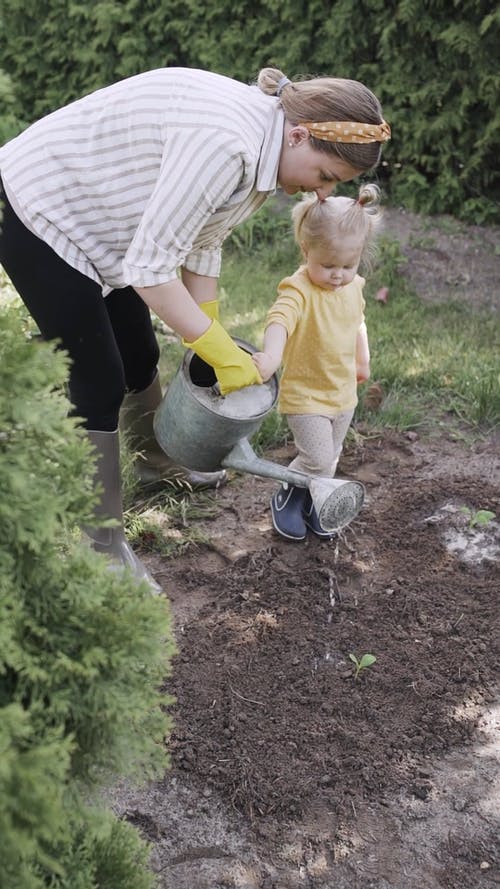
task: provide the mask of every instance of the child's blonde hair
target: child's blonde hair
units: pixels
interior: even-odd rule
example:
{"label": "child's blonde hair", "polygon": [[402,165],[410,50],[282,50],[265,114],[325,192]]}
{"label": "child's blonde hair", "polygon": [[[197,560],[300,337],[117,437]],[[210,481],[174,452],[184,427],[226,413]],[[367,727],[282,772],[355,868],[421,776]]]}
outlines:
{"label": "child's blonde hair", "polygon": [[357,199],[341,196],[331,196],[322,201],[318,200],[316,196],[307,195],[292,208],[292,216],[295,240],[301,248],[307,250],[313,246],[327,249],[347,235],[357,237],[363,245],[362,258],[366,263],[373,254],[376,234],[379,228],[382,216],[379,205],[380,201],[380,188],[371,182],[360,187]]}

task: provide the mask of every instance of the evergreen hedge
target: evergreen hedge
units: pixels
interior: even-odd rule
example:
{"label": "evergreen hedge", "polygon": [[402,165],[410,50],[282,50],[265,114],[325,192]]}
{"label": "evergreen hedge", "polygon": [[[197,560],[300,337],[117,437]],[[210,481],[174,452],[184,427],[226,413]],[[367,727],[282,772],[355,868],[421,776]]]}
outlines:
{"label": "evergreen hedge", "polygon": [[75,420],[67,417],[69,405],[62,389],[67,375],[67,359],[50,345],[31,340],[18,307],[3,303],[0,318],[0,888],[9,889],[151,889],[154,878],[147,865],[149,851],[132,827],[91,803],[93,793],[117,776],[130,775],[138,779],[161,773],[166,765],[164,738],[170,723],[162,708],[166,697],[158,690],[168,671],[173,648],[166,600],[152,597],[148,586],[121,572],[111,572],[102,558],[82,545],[73,529],[91,514],[95,496],[92,490],[90,447]]}
{"label": "evergreen hedge", "polygon": [[500,179],[497,160],[500,143],[500,74],[497,61],[500,38],[500,8],[491,0],[337,0],[331,3],[313,0],[305,4],[292,0],[269,0],[266,4],[253,0],[210,0],[200,5],[197,0],[93,0],[84,3],[64,0],[32,0],[19,6],[17,0],[3,0],[0,16],[0,57],[15,85],[19,120],[31,120],[93,89],[148,68],[166,65],[183,65],[211,69],[249,82],[263,65],[276,64],[291,77],[326,73],[363,80],[379,95],[393,130],[393,141],[385,148],[385,165],[380,173],[393,201],[423,212],[447,212],[475,222],[499,222]]}

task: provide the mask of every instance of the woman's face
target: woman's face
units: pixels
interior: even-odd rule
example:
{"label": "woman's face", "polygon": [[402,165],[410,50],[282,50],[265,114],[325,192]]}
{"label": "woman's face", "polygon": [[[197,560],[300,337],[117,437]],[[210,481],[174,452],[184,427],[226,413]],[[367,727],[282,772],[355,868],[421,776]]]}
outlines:
{"label": "woman's face", "polygon": [[315,192],[320,202],[332,193],[339,182],[348,181],[357,176],[361,171],[352,167],[345,161],[333,155],[312,148],[308,131],[305,127],[298,125],[293,127],[287,122],[285,126],[283,143],[278,173],[278,184],[289,195],[299,192]]}

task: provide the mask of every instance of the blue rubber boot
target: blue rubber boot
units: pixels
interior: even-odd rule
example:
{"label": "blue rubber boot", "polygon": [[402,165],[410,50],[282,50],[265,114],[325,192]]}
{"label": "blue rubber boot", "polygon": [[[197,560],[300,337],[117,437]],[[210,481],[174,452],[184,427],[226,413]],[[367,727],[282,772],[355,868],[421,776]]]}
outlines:
{"label": "blue rubber boot", "polygon": [[319,519],[310,494],[309,490],[307,490],[303,508],[303,516],[306,526],[318,537],[325,540],[333,540],[338,535],[334,532],[325,531],[320,524]]}
{"label": "blue rubber boot", "polygon": [[305,539],[307,530],[303,515],[303,510],[306,494],[306,489],[284,483],[271,500],[271,508],[273,524],[276,531],[283,537],[290,540],[300,541]]}

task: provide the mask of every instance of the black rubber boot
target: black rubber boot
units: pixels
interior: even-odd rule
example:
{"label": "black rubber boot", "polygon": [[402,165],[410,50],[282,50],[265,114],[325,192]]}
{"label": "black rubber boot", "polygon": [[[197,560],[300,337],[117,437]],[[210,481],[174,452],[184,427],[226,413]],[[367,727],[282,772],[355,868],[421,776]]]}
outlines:
{"label": "black rubber boot", "polygon": [[303,507],[307,489],[284,483],[271,500],[271,509],[273,524],[276,531],[283,537],[290,540],[300,541],[305,539],[307,530],[303,515]]}
{"label": "black rubber boot", "polygon": [[316,510],[313,504],[312,498],[309,490],[307,490],[303,510],[303,515],[306,526],[318,537],[325,540],[332,540],[338,535],[334,532],[324,530],[320,524]]}
{"label": "black rubber boot", "polygon": [[[97,453],[97,462],[95,480],[102,490],[101,500],[95,510],[97,526],[83,528],[90,540],[93,549],[107,556],[114,567],[128,567],[137,579],[147,581],[153,593],[157,594],[161,592],[161,588],[151,576],[143,564],[133,551],[124,534],[121,488],[119,433],[89,430],[87,434]],[[115,519],[118,523],[113,527],[99,527],[99,519]]]}
{"label": "black rubber boot", "polygon": [[124,434],[131,449],[137,454],[135,466],[140,482],[145,485],[158,483],[163,480],[183,482],[192,488],[214,488],[224,484],[227,479],[225,470],[207,473],[190,470],[174,463],[162,450],[155,437],[153,425],[154,414],[162,399],[162,392],[158,372],[148,388],[140,392],[134,392],[126,394],[120,413],[120,430]]}

